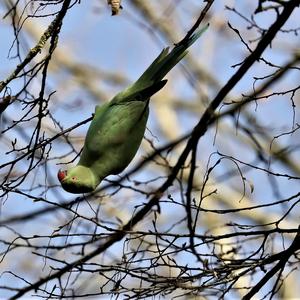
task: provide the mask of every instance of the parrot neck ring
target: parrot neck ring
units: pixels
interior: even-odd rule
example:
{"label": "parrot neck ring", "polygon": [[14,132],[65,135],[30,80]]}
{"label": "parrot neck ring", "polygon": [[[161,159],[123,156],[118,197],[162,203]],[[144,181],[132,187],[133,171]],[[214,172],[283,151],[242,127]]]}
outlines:
{"label": "parrot neck ring", "polygon": [[65,169],[64,171],[60,170],[59,170],[57,175],[60,182],[64,180],[64,179],[67,175],[67,171]]}

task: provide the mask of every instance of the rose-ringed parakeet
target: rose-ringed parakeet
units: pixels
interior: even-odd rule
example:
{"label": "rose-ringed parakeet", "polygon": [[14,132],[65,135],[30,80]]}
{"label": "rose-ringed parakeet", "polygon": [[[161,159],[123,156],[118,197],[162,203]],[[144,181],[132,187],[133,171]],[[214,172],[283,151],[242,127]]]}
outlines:
{"label": "rose-ringed parakeet", "polygon": [[149,103],[150,97],[164,87],[167,81],[163,79],[168,72],[187,54],[187,48],[197,40],[207,27],[205,27],[177,45],[169,53],[169,48],[164,49],[136,82],[131,85],[123,91],[117,94],[111,101],[100,106],[96,106],[95,113],[87,133],[78,165],[67,170],[59,170],[58,174],[58,178],[63,188],[70,193],[84,193],[94,191],[102,180],[109,175],[120,173],[127,167],[135,155],[140,145],[144,135],[149,112]]}

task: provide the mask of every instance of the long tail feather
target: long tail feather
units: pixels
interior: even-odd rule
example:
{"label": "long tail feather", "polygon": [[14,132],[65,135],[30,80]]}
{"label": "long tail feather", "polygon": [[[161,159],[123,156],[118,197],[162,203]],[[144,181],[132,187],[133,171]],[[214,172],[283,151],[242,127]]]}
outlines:
{"label": "long tail feather", "polygon": [[150,82],[156,82],[162,80],[169,71],[187,54],[187,50],[204,32],[208,28],[208,24],[207,26],[198,31],[190,37],[183,43],[176,45],[169,53],[169,48],[165,48],[141,76],[136,83],[138,84],[141,83],[146,84]]}
{"label": "long tail feather", "polygon": [[137,97],[142,100],[147,101],[150,97],[164,86],[167,81],[161,81],[169,71],[187,54],[187,50],[203,33],[208,27],[208,25],[202,29],[198,31],[187,39],[178,44],[169,52],[169,47],[164,49],[146,70],[137,81],[130,86],[126,89],[118,94],[113,98],[112,103],[118,103],[131,101],[136,100],[136,96]]}

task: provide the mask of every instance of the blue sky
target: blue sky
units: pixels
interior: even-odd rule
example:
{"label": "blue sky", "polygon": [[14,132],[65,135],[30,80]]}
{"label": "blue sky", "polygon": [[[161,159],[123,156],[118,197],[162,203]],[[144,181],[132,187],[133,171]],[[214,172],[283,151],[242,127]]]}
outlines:
{"label": "blue sky", "polygon": [[[108,100],[117,92],[124,88],[125,84],[115,84],[109,83],[101,78],[101,71],[120,74],[130,82],[135,81],[162,49],[176,41],[168,41],[154,25],[151,32],[151,26],[131,4],[124,2],[124,9],[118,16],[112,17],[105,1],[81,1],[81,5],[74,6],[65,19],[59,40],[58,50],[76,64],[80,64],[100,70],[99,79],[92,82],[99,82],[99,91],[106,95],[106,99],[98,99],[78,83],[78,78],[66,70],[62,63],[49,73],[47,85],[47,93],[55,92],[49,107],[63,128],[67,128],[91,116],[96,105]],[[201,66],[214,75],[220,85],[224,84],[236,70],[232,65],[241,61],[249,53],[225,23],[228,19],[246,38],[257,36],[256,30],[246,31],[247,23],[224,8],[225,3],[231,5],[234,1],[218,1],[213,8],[210,28],[192,48],[190,52]],[[224,128],[218,133],[214,144],[215,128],[210,129],[207,135],[202,138],[199,145],[199,161],[206,167],[210,154],[215,150],[251,162],[255,154],[249,141],[245,141],[242,133],[238,131],[236,135],[232,135],[233,122],[229,119],[224,122]],[[281,132],[291,130],[293,112],[289,95],[283,95],[249,107],[248,111],[264,125],[270,127],[270,134],[274,136]],[[47,175],[50,183],[57,184],[56,175],[60,156],[70,151],[64,140],[54,142],[47,168],[42,167],[34,171],[23,184],[23,188],[37,187],[39,183],[45,183]],[[179,98],[185,101],[202,105],[197,92],[187,81],[182,69],[179,65],[168,76],[169,82],[165,89],[171,99]],[[267,50],[264,56],[280,65],[288,61],[299,46],[299,37],[291,34],[278,33],[278,42],[274,42],[272,49]],[[8,51],[14,39],[8,20],[0,20],[0,37],[3,42],[0,48],[0,80],[6,77],[18,63],[17,59],[8,58]],[[38,233],[51,234],[57,227],[61,218],[68,219],[68,215],[64,212],[60,214],[48,216],[14,227],[21,233],[32,235]],[[183,37],[186,30],[190,28],[198,15],[199,1],[189,1],[190,7],[185,7],[183,1],[179,2],[176,13],[167,16],[170,22],[176,18],[180,32],[178,36]],[[44,207],[44,203],[36,202],[16,194],[11,194],[2,207],[1,217],[24,213]],[[249,172],[246,177],[255,184],[255,192],[246,194],[254,201],[268,202],[276,198],[269,186],[270,178],[263,173]],[[264,76],[273,70],[261,62],[254,66],[232,92],[231,100],[252,89],[253,76]],[[176,109],[175,113],[182,133],[191,130],[199,118],[199,112]],[[154,139],[156,146],[164,145],[167,140],[160,126],[155,109],[151,109],[151,113],[148,127],[159,140]],[[118,211],[118,206],[124,205],[123,199],[131,199],[126,204],[126,211],[129,216],[137,205],[143,202],[137,195],[133,196],[129,192],[114,200],[112,211]],[[75,197],[64,192],[58,186],[46,192],[38,188],[32,192],[36,195],[41,194],[50,201],[64,201]],[[299,74],[291,73],[273,89],[279,91],[283,88],[294,87],[299,81]],[[280,192],[285,195],[290,195],[299,189],[296,181],[280,180]],[[275,14],[263,13],[255,16],[257,23],[267,28],[274,20]],[[74,131],[73,136],[76,150],[80,149],[88,124]],[[213,98],[218,90],[196,78],[197,88],[204,90],[209,99]],[[24,26],[23,56],[36,43]],[[45,30],[52,18],[42,18],[28,19],[27,23],[34,22],[36,28]],[[15,119],[23,114],[20,105],[16,104],[7,110],[7,117]],[[135,179],[144,180],[158,173],[150,168],[136,175]],[[9,159],[4,153],[10,148],[10,144],[3,136],[0,163]],[[296,142],[297,132],[293,135],[287,135],[279,139],[285,146]],[[252,4],[235,1],[236,9],[246,14]],[[19,131],[9,131],[8,138],[16,137],[21,144],[26,143],[26,138],[22,137]],[[235,177],[227,182],[228,186],[240,188],[240,179]],[[232,167],[224,163],[216,171],[216,177]],[[36,80],[32,86],[33,96],[38,94],[40,81]],[[285,28],[291,28],[298,22],[295,13]],[[46,134],[50,135],[59,130],[50,120],[47,124],[54,131],[48,130]],[[11,84],[12,91],[17,90],[23,82],[19,81]],[[273,163],[272,167],[280,171],[286,171],[280,163]],[[165,218],[172,216],[173,211],[165,209],[166,213]],[[32,131],[32,126],[23,127],[29,135]],[[138,161],[139,156],[146,153],[142,150],[132,165]],[[161,92],[157,97],[156,102],[165,95]],[[10,276],[16,286],[21,283]],[[18,168],[25,167],[28,162],[24,161]],[[86,212],[90,214],[88,206],[82,205]],[[2,275],[0,286],[3,282],[8,279]],[[166,18],[163,12],[159,12],[162,20]],[[299,104],[299,95],[295,95],[295,101]],[[249,125],[242,116],[240,122]],[[109,220],[109,214],[106,210],[105,220]],[[178,191],[174,191],[174,196],[180,197]],[[282,207],[273,210],[281,213]],[[159,181],[148,186],[158,186]],[[2,229],[3,234],[8,234],[7,229]],[[162,228],[167,225],[162,220]],[[75,158],[73,153],[68,159]],[[3,6],[0,11],[3,16]],[[0,129],[4,129],[3,122]],[[18,264],[13,268],[20,268]],[[299,116],[297,112],[296,123]]]}

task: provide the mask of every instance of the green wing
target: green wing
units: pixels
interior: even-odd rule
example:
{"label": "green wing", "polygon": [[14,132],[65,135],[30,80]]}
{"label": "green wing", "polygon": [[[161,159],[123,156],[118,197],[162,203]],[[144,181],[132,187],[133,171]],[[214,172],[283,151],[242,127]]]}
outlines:
{"label": "green wing", "polygon": [[127,166],[134,156],[137,151],[143,137],[148,116],[148,108],[147,103],[140,101],[132,101],[119,104],[113,104],[102,106],[97,109],[93,120],[88,131],[79,164],[88,167],[92,168],[95,173],[100,177],[105,177],[110,174],[115,174],[120,172]]}

